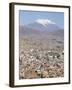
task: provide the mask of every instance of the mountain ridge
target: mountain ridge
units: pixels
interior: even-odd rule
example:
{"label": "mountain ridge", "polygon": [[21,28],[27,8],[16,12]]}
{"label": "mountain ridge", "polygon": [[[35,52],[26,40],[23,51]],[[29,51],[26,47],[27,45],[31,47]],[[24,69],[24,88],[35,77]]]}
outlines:
{"label": "mountain ridge", "polygon": [[27,27],[37,30],[43,31],[47,31],[51,32],[55,30],[59,30],[62,29],[58,26],[57,25],[56,23],[50,20],[46,19],[38,19],[33,22],[26,25],[26,27]]}

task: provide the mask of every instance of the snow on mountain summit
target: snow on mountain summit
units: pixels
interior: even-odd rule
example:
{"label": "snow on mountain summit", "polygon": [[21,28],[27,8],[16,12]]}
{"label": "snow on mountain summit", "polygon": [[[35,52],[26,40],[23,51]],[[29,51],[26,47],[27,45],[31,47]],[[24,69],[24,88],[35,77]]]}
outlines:
{"label": "snow on mountain summit", "polygon": [[49,24],[56,24],[56,23],[48,19],[38,19],[34,22],[36,22],[43,25],[44,26],[48,25]]}
{"label": "snow on mountain summit", "polygon": [[47,19],[38,19],[33,22],[27,25],[27,27],[37,30],[42,31],[46,31],[51,32],[55,30],[59,30],[61,28],[59,27],[58,27],[56,23],[51,20]]}

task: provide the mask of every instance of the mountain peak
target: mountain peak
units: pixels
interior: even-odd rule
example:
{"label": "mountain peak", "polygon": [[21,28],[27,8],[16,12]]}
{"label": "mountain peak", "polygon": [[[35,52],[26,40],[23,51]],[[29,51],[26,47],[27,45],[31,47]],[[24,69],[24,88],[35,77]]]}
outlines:
{"label": "mountain peak", "polygon": [[48,25],[49,24],[56,24],[56,23],[48,19],[38,19],[34,22],[36,22],[43,25],[44,26]]}

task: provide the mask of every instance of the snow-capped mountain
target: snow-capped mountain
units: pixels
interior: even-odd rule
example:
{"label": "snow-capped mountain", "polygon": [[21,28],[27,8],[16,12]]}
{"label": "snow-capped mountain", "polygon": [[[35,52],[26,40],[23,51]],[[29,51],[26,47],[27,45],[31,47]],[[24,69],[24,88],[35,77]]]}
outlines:
{"label": "snow-capped mountain", "polygon": [[50,32],[51,30],[51,32],[55,30],[59,30],[60,29],[55,22],[52,21],[47,19],[38,19],[36,20],[32,23],[31,23],[26,26],[32,28],[36,30],[45,31],[45,30]]}
{"label": "snow-capped mountain", "polygon": [[43,38],[45,41],[46,37],[48,39],[52,39],[56,38],[54,39],[58,38],[62,40],[64,39],[64,29],[59,28],[56,23],[50,20],[46,19],[38,19],[33,22],[29,24],[22,26],[19,27],[19,36],[22,37],[28,37],[38,39]]}

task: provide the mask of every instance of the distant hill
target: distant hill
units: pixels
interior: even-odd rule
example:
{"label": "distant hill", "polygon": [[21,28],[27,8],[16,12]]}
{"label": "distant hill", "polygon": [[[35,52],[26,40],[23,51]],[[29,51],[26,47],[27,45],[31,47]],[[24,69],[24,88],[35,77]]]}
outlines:
{"label": "distant hill", "polygon": [[33,38],[37,38],[41,39],[39,38],[48,39],[52,39],[56,38],[57,40],[57,38],[63,40],[64,38],[64,30],[60,28],[56,25],[57,24],[49,20],[44,19],[46,20],[39,19],[41,20],[36,20],[36,21],[25,26],[19,26],[19,33],[20,37],[24,37],[24,36]]}
{"label": "distant hill", "polygon": [[27,35],[25,34],[29,35],[32,34],[36,34],[40,33],[40,31],[26,26],[19,26],[20,31],[19,29],[20,36],[21,35]]}
{"label": "distant hill", "polygon": [[55,30],[59,30],[61,28],[57,26],[57,24],[47,19],[37,19],[37,20],[27,25],[27,27],[33,28],[34,29],[42,31],[46,31],[51,32]]}

